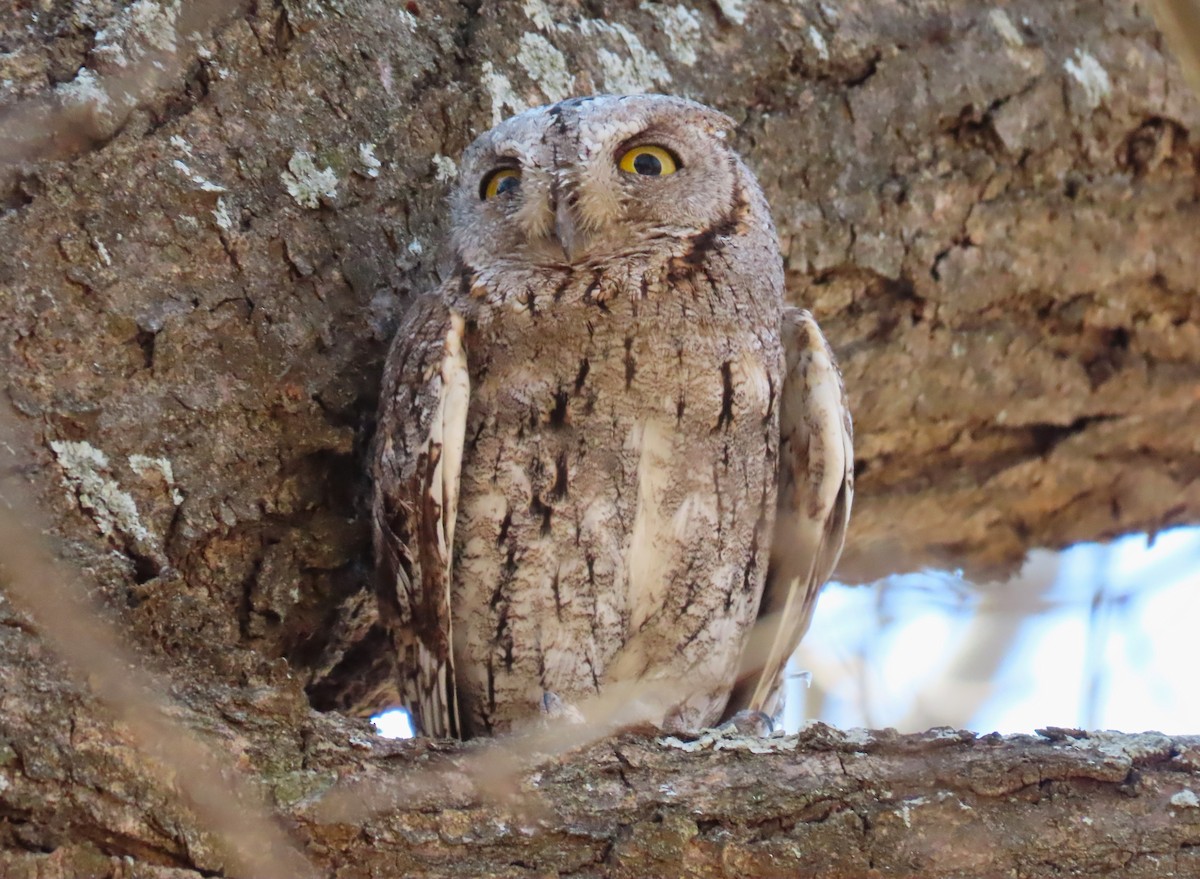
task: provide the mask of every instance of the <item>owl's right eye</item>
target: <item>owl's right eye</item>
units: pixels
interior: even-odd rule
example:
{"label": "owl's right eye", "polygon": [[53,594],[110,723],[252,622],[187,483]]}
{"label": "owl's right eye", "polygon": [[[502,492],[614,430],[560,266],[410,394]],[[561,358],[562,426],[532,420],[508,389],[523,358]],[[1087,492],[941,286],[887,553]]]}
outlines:
{"label": "owl's right eye", "polygon": [[508,167],[494,170],[484,177],[480,187],[480,194],[481,200],[489,200],[515,190],[519,187],[521,176],[520,169]]}

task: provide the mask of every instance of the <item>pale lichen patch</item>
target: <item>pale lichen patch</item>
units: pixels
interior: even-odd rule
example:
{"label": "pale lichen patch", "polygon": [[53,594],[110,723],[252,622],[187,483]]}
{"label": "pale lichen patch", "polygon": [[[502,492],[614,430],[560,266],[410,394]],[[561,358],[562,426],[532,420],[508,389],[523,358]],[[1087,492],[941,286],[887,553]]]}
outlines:
{"label": "pale lichen patch", "polygon": [[175,506],[181,505],[184,499],[176,484],[171,461],[163,457],[154,458],[139,454],[129,455],[129,462],[133,471],[144,478],[156,473],[162,478],[166,485],[172,501]]}
{"label": "pale lichen patch", "polygon": [[1102,753],[1126,757],[1131,760],[1139,760],[1156,759],[1170,755],[1173,749],[1172,740],[1166,735],[1156,732],[1145,732],[1133,735],[1110,731],[1089,731],[1085,739],[1078,740],[1075,745],[1085,748],[1089,742],[1095,745]]}
{"label": "pale lichen patch", "polygon": [[447,182],[457,177],[458,171],[456,164],[452,158],[437,153],[431,160],[435,170],[435,179],[439,182]]}
{"label": "pale lichen patch", "polygon": [[588,18],[580,23],[580,30],[586,36],[615,38],[623,44],[626,54],[620,54],[601,47],[596,53],[602,70],[605,90],[615,94],[624,94],[645,92],[671,81],[671,76],[657,53],[647,49],[633,32],[620,23],[610,23]]}
{"label": "pale lichen patch", "polygon": [[55,85],[55,93],[65,104],[78,106],[86,104],[94,113],[111,117],[113,112],[110,95],[100,82],[94,71],[85,67],[80,69],[72,81]]}
{"label": "pale lichen patch", "polygon": [[859,750],[864,750],[869,746],[874,744],[876,740],[874,734],[869,730],[859,727],[846,730],[841,730],[842,738],[845,743]]}
{"label": "pale lichen patch", "polygon": [[553,14],[545,0],[524,0],[522,7],[525,14],[538,30],[548,30],[555,26]]}
{"label": "pale lichen patch", "polygon": [[360,175],[370,179],[378,178],[382,164],[381,160],[375,155],[376,145],[368,142],[359,144],[358,151],[359,166],[356,170]]}
{"label": "pale lichen patch", "polygon": [[1076,49],[1073,58],[1068,58],[1064,63],[1064,69],[1082,87],[1087,105],[1091,109],[1095,109],[1112,91],[1111,81],[1106,70],[1093,55],[1082,49]]}
{"label": "pale lichen patch", "polygon": [[113,262],[111,257],[104,243],[98,238],[94,237],[92,240],[92,245],[97,254],[99,261],[105,266],[111,266]]}
{"label": "pale lichen patch", "polygon": [[911,829],[911,813],[913,808],[923,805],[928,804],[929,800],[924,797],[916,797],[902,801],[899,812],[905,827]]}
{"label": "pale lichen patch", "polygon": [[133,496],[122,490],[111,474],[109,460],[103,452],[85,441],[63,441],[51,440],[49,445],[64,473],[64,483],[77,499],[81,507],[90,513],[100,532],[106,536],[114,536],[117,532],[139,540],[147,540],[151,535],[142,523]]}
{"label": "pale lichen patch", "polygon": [[658,3],[643,2],[640,8],[654,16],[667,39],[671,54],[680,62],[688,66],[693,66],[698,60],[697,50],[701,47],[701,19],[693,10],[681,5],[668,6]]}
{"label": "pale lichen patch", "polygon": [[829,61],[830,55],[826,41],[822,34],[815,27],[811,26],[808,29],[808,36],[819,59],[823,61]]}
{"label": "pale lichen patch", "polygon": [[565,58],[561,52],[542,35],[532,32],[527,32],[521,36],[517,59],[533,81],[538,85],[547,99],[552,102],[557,102],[570,96],[576,80],[568,71]]}
{"label": "pale lichen patch", "polygon": [[1200,801],[1195,792],[1190,789],[1184,789],[1177,792],[1170,797],[1169,801],[1171,805],[1183,808],[1200,808]]}
{"label": "pale lichen patch", "polygon": [[775,733],[765,737],[741,734],[731,724],[703,731],[694,741],[685,741],[675,736],[665,736],[657,740],[661,746],[685,751],[690,753],[705,750],[720,750],[743,751],[758,754],[778,753],[794,751],[798,743],[798,736]]}
{"label": "pale lichen patch", "polygon": [[724,16],[730,21],[735,24],[740,25],[744,24],[747,16],[747,8],[749,5],[749,0],[717,0],[717,4]]}
{"label": "pale lichen patch", "polygon": [[216,207],[212,212],[212,214],[218,227],[225,232],[230,232],[234,230],[235,226],[234,214],[232,213],[228,202],[223,197],[218,199]]}
{"label": "pale lichen patch", "polygon": [[180,1],[162,3],[151,0],[136,0],[118,15],[104,28],[96,32],[95,41],[92,53],[97,60],[115,67],[122,67],[141,60],[151,52],[174,53],[177,48],[177,28],[180,11]]}
{"label": "pale lichen patch", "polygon": [[513,113],[518,113],[529,108],[529,104],[517,96],[509,79],[504,75],[496,71],[491,61],[485,61],[482,66],[482,83],[490,95],[492,106],[492,126],[498,125],[504,119],[504,112],[506,108]]}
{"label": "pale lichen patch", "polygon": [[224,192],[228,191],[225,187],[210,181],[191,168],[182,160],[177,159],[172,162],[174,167],[184,175],[198,190],[206,192]]}
{"label": "pale lichen patch", "polygon": [[1020,48],[1024,46],[1024,39],[1003,8],[993,8],[988,15],[989,21],[1005,43],[1011,48]]}
{"label": "pale lichen patch", "polygon": [[289,161],[287,170],[281,173],[280,177],[290,195],[302,207],[313,209],[319,208],[321,197],[332,198],[336,195],[338,179],[332,168],[317,169],[311,155],[305,151],[296,150]]}

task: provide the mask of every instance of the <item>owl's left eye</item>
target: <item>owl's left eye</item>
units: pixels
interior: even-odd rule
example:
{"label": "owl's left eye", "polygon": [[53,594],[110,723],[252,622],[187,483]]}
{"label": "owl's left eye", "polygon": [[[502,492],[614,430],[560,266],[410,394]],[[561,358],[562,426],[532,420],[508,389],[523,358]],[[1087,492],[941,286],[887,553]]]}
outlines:
{"label": "owl's left eye", "polygon": [[641,145],[632,147],[622,154],[618,161],[618,165],[623,171],[641,176],[667,176],[673,174],[678,170],[679,162],[671,152],[662,147],[651,145]]}
{"label": "owl's left eye", "polygon": [[520,183],[521,173],[519,169],[509,167],[496,169],[486,175],[481,183],[480,192],[481,200],[489,200],[517,189]]}

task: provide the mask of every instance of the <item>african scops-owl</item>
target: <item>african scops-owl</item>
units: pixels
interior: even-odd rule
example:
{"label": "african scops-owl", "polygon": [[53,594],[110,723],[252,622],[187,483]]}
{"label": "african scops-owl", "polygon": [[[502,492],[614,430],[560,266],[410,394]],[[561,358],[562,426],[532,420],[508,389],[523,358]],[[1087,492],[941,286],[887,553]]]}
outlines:
{"label": "african scops-owl", "polygon": [[698,103],[662,95],[582,97],[523,112],[480,136],[463,155],[451,209],[453,271],[434,293],[415,302],[402,321],[387,359],[373,459],[373,519],[380,611],[397,651],[400,697],[425,735],[488,735],[503,732],[553,705],[581,703],[617,681],[670,681],[674,697],[659,721],[668,729],[699,729],[743,709],[776,713],[783,667],[805,630],[817,592],[840,555],[852,498],[851,425],[833,353],[808,312],[783,305],[783,263],[766,201],[754,177],[725,140],[733,121]]}

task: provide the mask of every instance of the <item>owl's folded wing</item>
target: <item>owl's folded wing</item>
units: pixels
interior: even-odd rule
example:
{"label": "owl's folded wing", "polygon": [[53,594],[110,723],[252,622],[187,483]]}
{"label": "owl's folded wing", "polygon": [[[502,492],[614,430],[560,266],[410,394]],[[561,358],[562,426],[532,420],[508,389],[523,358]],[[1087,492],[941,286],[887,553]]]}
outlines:
{"label": "owl's folded wing", "polygon": [[433,296],[415,301],[399,327],[385,366],[372,466],[374,486],[373,527],[376,561],[376,585],[382,618],[391,632],[397,655],[400,697],[420,733],[431,736],[458,736],[460,732],[453,665],[450,593],[453,546],[469,396],[469,383],[462,318]]}
{"label": "owl's folded wing", "polygon": [[740,682],[745,704],[731,704],[731,709],[745,708],[774,716],[778,709],[782,670],[807,629],[819,590],[832,573],[842,551],[853,497],[853,430],[843,382],[833,354],[810,312],[795,308],[785,308],[782,325],[786,367],[780,402],[779,489],[769,568],[756,627],[746,656],[753,657],[754,674]]}

